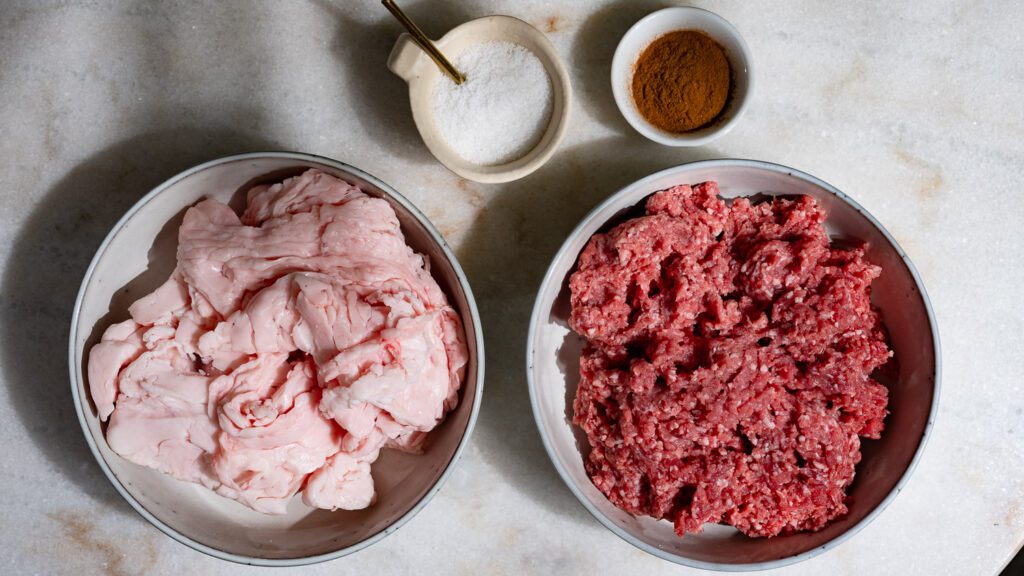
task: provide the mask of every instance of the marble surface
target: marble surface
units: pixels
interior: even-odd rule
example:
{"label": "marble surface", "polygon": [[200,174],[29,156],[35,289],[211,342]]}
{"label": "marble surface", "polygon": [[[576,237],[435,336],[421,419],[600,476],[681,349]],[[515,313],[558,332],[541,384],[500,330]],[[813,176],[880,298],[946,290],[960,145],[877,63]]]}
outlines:
{"label": "marble surface", "polygon": [[534,428],[525,385],[523,341],[535,288],[561,240],[590,208],[623,185],[660,168],[710,157],[749,157],[787,164],[820,176],[856,198],[892,231],[918,266],[934,304],[945,352],[941,408],[932,440],[911,482],[885,513],[862,532],[830,553],[781,571],[786,574],[996,574],[1024,541],[1024,308],[1021,304],[1024,140],[1024,38],[1024,13],[1015,2],[697,2],[732,21],[749,41],[757,68],[757,90],[747,116],[732,133],[706,148],[670,149],[645,141],[627,126],[613,105],[607,77],[614,44],[633,21],[664,4],[647,1],[511,2],[408,0],[402,4],[435,36],[470,18],[501,12],[523,18],[545,31],[566,60],[577,94],[568,137],[549,165],[519,182],[489,186],[462,181],[434,161],[415,133],[403,85],[383,64],[399,29],[375,0],[287,2],[5,2],[0,12],[0,261],[4,262],[0,303],[0,493],[0,571],[9,574],[266,574],[204,556],[168,539],[134,513],[110,486],[85,446],[71,403],[65,361],[68,324],[77,286],[95,248],[120,214],[153,186],[197,162],[247,150],[290,149],[326,155],[362,167],[398,188],[424,210],[454,245],[478,296],[488,344],[486,395],[475,435],[455,473],[430,506],[394,535],[355,556],[301,570],[313,574],[458,573],[598,573],[697,574],[634,550],[592,519],[557,478]]}

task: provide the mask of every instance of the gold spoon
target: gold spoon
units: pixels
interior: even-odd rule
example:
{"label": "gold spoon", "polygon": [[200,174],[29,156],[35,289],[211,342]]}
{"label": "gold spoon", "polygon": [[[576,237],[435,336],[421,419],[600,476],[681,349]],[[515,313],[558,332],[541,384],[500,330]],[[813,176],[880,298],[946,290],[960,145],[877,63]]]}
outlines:
{"label": "gold spoon", "polygon": [[415,41],[457,85],[461,85],[466,79],[437,48],[433,43],[413,21],[407,17],[405,13],[401,10],[393,0],[382,0],[382,3],[392,14],[407,30]]}

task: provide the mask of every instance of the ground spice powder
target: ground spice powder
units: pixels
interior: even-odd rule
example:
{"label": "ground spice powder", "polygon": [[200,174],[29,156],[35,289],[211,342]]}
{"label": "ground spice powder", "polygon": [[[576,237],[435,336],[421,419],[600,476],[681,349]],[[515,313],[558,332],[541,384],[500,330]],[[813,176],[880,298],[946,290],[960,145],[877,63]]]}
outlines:
{"label": "ground spice powder", "polygon": [[650,123],[663,130],[673,133],[687,132],[705,126],[717,118],[727,103],[731,86],[731,70],[724,49],[708,35],[696,30],[681,30],[668,33],[658,38],[643,50],[635,66],[632,82],[633,97],[639,111]]}

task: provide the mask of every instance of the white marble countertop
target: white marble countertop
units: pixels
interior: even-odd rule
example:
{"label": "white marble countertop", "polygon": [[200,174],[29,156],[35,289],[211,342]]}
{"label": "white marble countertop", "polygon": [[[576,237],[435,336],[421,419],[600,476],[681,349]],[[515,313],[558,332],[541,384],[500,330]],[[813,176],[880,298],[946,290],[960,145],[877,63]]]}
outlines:
{"label": "white marble countertop", "polygon": [[402,83],[383,66],[399,28],[375,0],[303,2],[7,2],[0,11],[0,258],[4,263],[0,301],[0,492],[10,497],[0,509],[0,571],[9,574],[266,574],[204,556],[168,539],[132,511],[110,486],[87,449],[72,407],[65,363],[68,323],[76,289],[94,250],[119,215],[153,186],[191,165],[229,153],[274,149],[307,151],[339,159],[371,171],[418,203],[456,248],[480,302],[488,348],[488,372],[482,412],[471,444],[451,479],[425,511],[384,541],[356,555],[302,570],[311,574],[474,573],[697,573],[636,551],[592,519],[564,487],[543,450],[530,413],[524,373],[523,342],[535,288],[559,244],[588,209],[626,183],[661,168],[708,157],[751,157],[790,165],[830,181],[862,203],[894,233],[919,268],[936,309],[945,355],[941,407],[933,437],[908,487],[876,521],[838,549],[779,572],[791,575],[916,574],[996,574],[1024,541],[1024,308],[1022,304],[1024,195],[1024,13],[1015,2],[698,2],[730,19],[748,39],[757,67],[757,91],[746,117],[732,133],[706,148],[673,150],[646,141],[629,129],[614,107],[607,80],[613,46],[632,22],[662,4],[646,1],[511,2],[406,0],[407,9],[434,37],[469,18],[504,12],[544,29],[567,62],[577,103],[567,139],[549,165],[519,182],[489,186],[463,182],[434,161],[416,135]]}

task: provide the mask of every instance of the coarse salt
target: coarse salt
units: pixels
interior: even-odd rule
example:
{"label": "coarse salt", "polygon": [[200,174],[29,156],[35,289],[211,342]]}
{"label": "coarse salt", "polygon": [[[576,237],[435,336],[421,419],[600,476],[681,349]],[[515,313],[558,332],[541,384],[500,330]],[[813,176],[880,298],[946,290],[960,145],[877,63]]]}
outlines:
{"label": "coarse salt", "polygon": [[432,106],[436,125],[444,139],[455,152],[469,162],[480,165],[502,164],[522,157],[539,142],[550,120],[553,106],[553,91],[551,81],[541,61],[528,48],[509,42],[486,42],[469,47],[456,58],[454,64],[466,77],[466,81],[458,85],[446,78],[439,79],[432,94]]}

